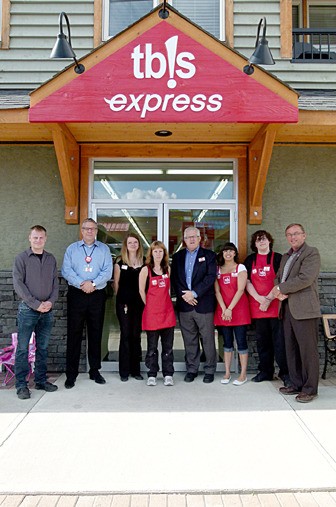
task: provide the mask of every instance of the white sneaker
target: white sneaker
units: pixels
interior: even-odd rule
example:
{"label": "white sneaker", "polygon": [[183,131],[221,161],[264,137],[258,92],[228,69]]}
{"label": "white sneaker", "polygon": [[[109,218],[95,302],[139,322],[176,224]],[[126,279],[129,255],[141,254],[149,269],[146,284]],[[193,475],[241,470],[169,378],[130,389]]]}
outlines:
{"label": "white sneaker", "polygon": [[174,384],[173,377],[171,376],[165,376],[164,379],[164,386],[173,386]]}
{"label": "white sneaker", "polygon": [[154,377],[148,377],[147,384],[147,386],[156,386],[156,378]]}
{"label": "white sneaker", "polygon": [[240,386],[246,383],[247,382],[247,378],[246,378],[242,381],[240,381],[237,379],[233,381],[233,385],[238,386]]}

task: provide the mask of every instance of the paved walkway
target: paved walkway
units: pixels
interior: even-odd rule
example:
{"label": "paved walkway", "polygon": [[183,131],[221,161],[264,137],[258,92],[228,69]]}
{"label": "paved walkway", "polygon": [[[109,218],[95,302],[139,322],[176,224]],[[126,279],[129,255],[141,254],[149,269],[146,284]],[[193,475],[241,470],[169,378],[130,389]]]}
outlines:
{"label": "paved walkway", "polygon": [[296,403],[295,397],[283,397],[278,392],[279,382],[248,383],[240,387],[220,384],[220,373],[213,384],[205,385],[200,376],[191,384],[183,383],[183,373],[176,373],[174,387],[164,387],[161,379],[155,388],[133,379],[126,383],[121,383],[117,374],[105,374],[108,384],[101,386],[90,381],[87,374],[80,375],[74,389],[64,390],[64,375],[57,379],[58,392],[49,393],[33,390],[31,400],[18,400],[13,389],[0,389],[0,506],[54,506],[173,507],[217,507],[238,505],[323,506],[336,505],[336,378],[321,382],[318,398],[308,405]]}
{"label": "paved walkway", "polygon": [[0,496],[0,507],[6,507],[84,507],[239,507],[253,507],[257,506],[268,507],[331,507],[336,505],[336,493],[322,492],[300,492],[292,493],[272,493],[249,494],[205,495],[184,495],[180,494],[124,495],[75,496],[46,495],[26,496],[20,495]]}

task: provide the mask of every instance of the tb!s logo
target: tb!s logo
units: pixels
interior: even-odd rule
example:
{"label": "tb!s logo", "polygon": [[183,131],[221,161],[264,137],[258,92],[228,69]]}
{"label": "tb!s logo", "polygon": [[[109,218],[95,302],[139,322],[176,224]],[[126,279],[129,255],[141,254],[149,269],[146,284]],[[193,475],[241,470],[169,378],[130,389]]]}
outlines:
{"label": "tb!s logo", "polygon": [[183,52],[177,53],[178,35],[170,37],[165,43],[166,54],[159,52],[152,52],[152,44],[146,42],[144,52],[141,49],[140,44],[134,48],[131,58],[133,59],[133,71],[135,79],[151,79],[149,78],[159,79],[163,77],[168,70],[168,76],[167,86],[171,89],[175,88],[177,84],[175,79],[175,75],[183,79],[190,79],[196,74],[196,68],[192,61],[196,58],[191,52]]}

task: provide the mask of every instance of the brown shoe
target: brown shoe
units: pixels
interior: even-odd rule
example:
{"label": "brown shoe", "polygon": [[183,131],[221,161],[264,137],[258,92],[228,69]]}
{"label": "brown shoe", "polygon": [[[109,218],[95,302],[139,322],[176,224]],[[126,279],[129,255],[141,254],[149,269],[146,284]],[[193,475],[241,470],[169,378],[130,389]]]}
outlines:
{"label": "brown shoe", "polygon": [[300,391],[291,386],[292,387],[281,387],[279,388],[279,392],[284,395],[293,395],[300,394]]}
{"label": "brown shoe", "polygon": [[308,403],[310,402],[317,397],[317,394],[309,394],[301,392],[296,397],[296,401],[303,403]]}

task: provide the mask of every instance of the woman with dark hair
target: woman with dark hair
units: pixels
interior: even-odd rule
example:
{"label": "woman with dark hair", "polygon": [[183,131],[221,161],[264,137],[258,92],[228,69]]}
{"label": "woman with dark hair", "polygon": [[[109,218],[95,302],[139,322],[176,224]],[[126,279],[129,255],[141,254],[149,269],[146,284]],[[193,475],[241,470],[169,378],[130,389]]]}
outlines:
{"label": "woman with dark hair", "polygon": [[114,266],[114,288],[116,295],[116,312],[120,327],[119,364],[119,372],[121,381],[126,382],[130,375],[138,380],[144,380],[140,373],[141,349],[141,321],[143,308],[143,304],[139,292],[139,276],[141,268],[144,263],[143,251],[139,236],[134,233],[129,233],[123,240],[121,251],[121,257]]}
{"label": "woman with dark hair", "polygon": [[274,279],[279,268],[282,255],[273,251],[273,238],[270,233],[264,230],[257,230],[251,237],[251,241],[250,246],[253,253],[248,256],[244,263],[248,271],[247,290],[249,297],[250,310],[252,319],[255,319],[256,327],[256,337],[259,360],[259,373],[250,380],[256,382],[260,382],[273,379],[274,371],[274,357],[279,367],[279,377],[284,381],[285,387],[290,384],[289,379],[283,332],[281,323],[278,318],[279,302],[272,294],[272,290],[274,286]]}
{"label": "woman with dark hair", "polygon": [[220,251],[217,257],[218,268],[217,279],[215,283],[215,291],[218,304],[215,313],[214,324],[218,327],[218,331],[223,335],[224,343],[224,352],[225,374],[220,383],[227,384],[231,381],[231,365],[233,353],[233,342],[235,336],[240,361],[241,369],[239,377],[233,381],[233,385],[240,386],[247,382],[248,346],[246,336],[247,326],[251,321],[247,296],[245,292],[247,277],[246,269],[244,265],[238,263],[238,251],[236,246],[232,242],[227,242]]}
{"label": "woman with dark hair", "polygon": [[160,336],[161,338],[162,352],[162,371],[165,386],[173,386],[173,380],[174,368],[173,363],[174,359],[173,352],[174,328],[176,324],[176,320],[173,306],[170,295],[170,275],[169,258],[167,250],[164,244],[160,241],[154,241],[150,246],[146,258],[146,265],[141,269],[139,280],[139,289],[142,300],[145,305],[142,317],[142,329],[146,331],[147,335],[147,351],[145,363],[149,370],[147,384],[149,386],[155,386],[157,374],[159,370],[158,355],[158,342]]}

